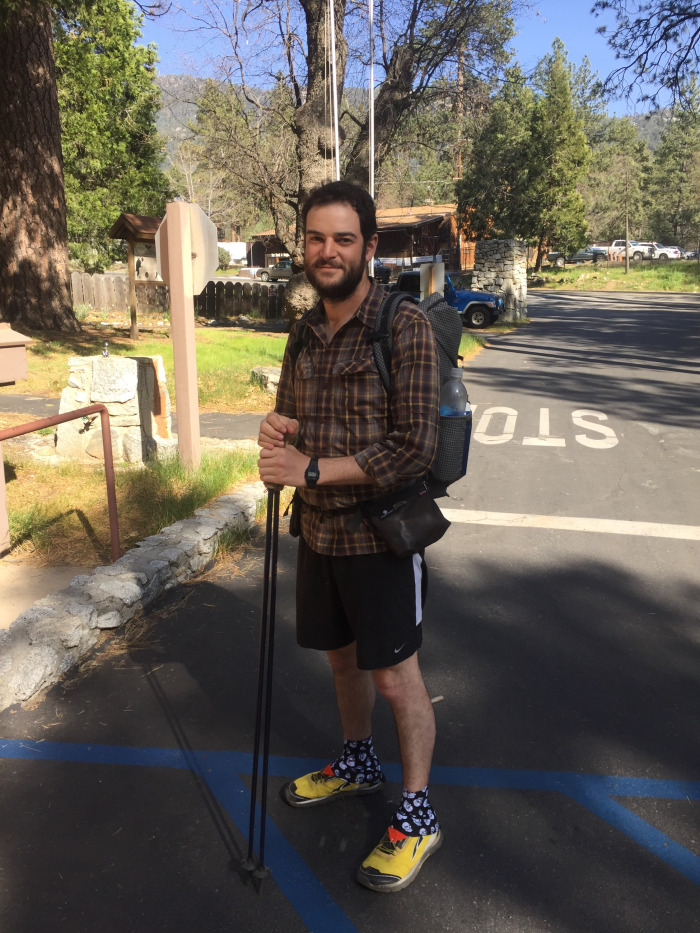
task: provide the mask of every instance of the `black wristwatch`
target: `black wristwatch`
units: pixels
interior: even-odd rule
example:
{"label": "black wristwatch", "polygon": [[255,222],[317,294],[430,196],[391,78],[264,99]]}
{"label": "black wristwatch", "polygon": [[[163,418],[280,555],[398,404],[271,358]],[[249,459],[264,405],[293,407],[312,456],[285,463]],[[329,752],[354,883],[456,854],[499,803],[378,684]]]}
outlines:
{"label": "black wristwatch", "polygon": [[319,480],[320,474],[319,472],[318,459],[312,457],[304,475],[305,475],[306,486],[309,488],[315,488]]}

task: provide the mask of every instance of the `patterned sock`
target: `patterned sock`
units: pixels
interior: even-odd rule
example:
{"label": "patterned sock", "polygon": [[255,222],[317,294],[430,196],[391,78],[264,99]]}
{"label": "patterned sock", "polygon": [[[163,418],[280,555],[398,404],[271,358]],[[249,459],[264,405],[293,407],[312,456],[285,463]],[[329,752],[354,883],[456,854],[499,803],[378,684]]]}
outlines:
{"label": "patterned sock", "polygon": [[358,784],[367,783],[374,783],[378,780],[384,780],[381,766],[373,747],[372,735],[365,740],[345,741],[342,755],[329,766],[335,776]]}
{"label": "patterned sock", "polygon": [[435,814],[431,807],[428,797],[428,786],[419,791],[409,792],[404,788],[402,802],[391,821],[390,830],[398,832],[400,836],[407,835],[429,835],[437,832],[440,827]]}

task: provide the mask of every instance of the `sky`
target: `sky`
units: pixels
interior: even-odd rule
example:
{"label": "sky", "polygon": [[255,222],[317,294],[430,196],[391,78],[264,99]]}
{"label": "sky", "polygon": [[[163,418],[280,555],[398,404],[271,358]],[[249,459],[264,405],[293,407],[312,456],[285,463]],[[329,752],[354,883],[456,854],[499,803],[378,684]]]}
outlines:
{"label": "sky", "polygon": [[[605,17],[595,17],[590,11],[593,0],[565,3],[560,0],[545,0],[534,4],[530,12],[523,14],[517,22],[518,33],[511,44],[524,71],[530,71],[542,57],[550,51],[555,38],[559,37],[565,45],[570,61],[580,66],[584,55],[588,56],[593,70],[603,80],[616,66],[614,54],[603,37],[595,31],[601,24],[612,26],[613,20],[609,14]],[[160,55],[159,74],[191,73],[206,76],[206,44],[196,34],[179,31],[177,17],[171,14],[161,18],[144,22],[142,41],[156,44]],[[610,101],[607,112],[621,116],[634,111],[634,106],[624,101]]]}

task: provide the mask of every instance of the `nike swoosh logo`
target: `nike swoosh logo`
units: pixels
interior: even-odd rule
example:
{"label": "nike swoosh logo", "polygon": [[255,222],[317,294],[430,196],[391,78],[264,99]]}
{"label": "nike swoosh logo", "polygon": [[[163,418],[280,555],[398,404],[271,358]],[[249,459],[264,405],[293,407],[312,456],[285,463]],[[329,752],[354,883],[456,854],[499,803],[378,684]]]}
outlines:
{"label": "nike swoosh logo", "polygon": [[404,643],[399,647],[400,648],[394,649],[394,654],[398,653],[402,650],[406,643]]}

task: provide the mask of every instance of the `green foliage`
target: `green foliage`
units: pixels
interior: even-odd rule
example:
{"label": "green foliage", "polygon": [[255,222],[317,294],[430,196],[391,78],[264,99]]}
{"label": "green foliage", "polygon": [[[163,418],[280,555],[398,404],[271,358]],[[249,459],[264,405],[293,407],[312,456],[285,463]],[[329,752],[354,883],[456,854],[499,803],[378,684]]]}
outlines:
{"label": "green foliage", "polygon": [[700,235],[700,96],[697,87],[691,92],[693,109],[677,108],[663,135],[659,146],[655,153],[654,164],[649,186],[650,201],[653,206],[650,211],[650,224],[653,238],[670,245],[686,241],[697,241]]}
{"label": "green foliage", "polygon": [[468,234],[477,237],[500,235],[536,241],[540,254],[548,244],[566,252],[585,243],[587,226],[583,199],[576,187],[588,169],[590,151],[584,131],[584,121],[574,103],[571,84],[572,75],[563,46],[557,40],[552,52],[539,63],[531,88],[518,68],[511,69],[504,86],[495,99],[486,123],[476,137],[458,193],[460,215]]}
{"label": "green foliage", "polygon": [[376,180],[380,206],[402,207],[416,204],[445,203],[453,200],[455,181],[455,145],[459,131],[449,107],[448,89],[443,86],[434,100],[421,103],[403,122],[397,134],[394,146],[379,167]]}
{"label": "green foliage", "polygon": [[524,213],[531,236],[536,236],[541,256],[543,248],[550,244],[564,253],[585,245],[587,229],[584,202],[576,187],[585,175],[589,165],[590,151],[583,129],[584,122],[574,105],[569,68],[563,44],[555,42],[552,53],[540,62],[541,93],[535,102],[527,151],[528,167],[528,182]]}
{"label": "green foliage", "polygon": [[161,99],[155,80],[156,48],[137,45],[142,17],[127,0],[101,0],[100,5],[85,0],[71,5],[70,12],[54,14],[54,43],[62,138],[69,241],[72,256],[82,262],[88,271],[99,271],[122,254],[122,245],[108,237],[108,230],[121,213],[162,214],[170,191],[160,167],[163,145],[155,130],[155,116]]}
{"label": "green foliage", "polygon": [[587,179],[582,191],[587,207],[587,216],[592,240],[605,242],[624,237],[626,219],[629,223],[631,237],[646,239],[647,214],[649,203],[647,188],[651,167],[651,154],[645,142],[640,138],[637,128],[629,118],[615,118],[609,121],[603,138],[596,147]]}
{"label": "green foliage", "polygon": [[496,235],[529,237],[531,233],[525,231],[523,209],[528,183],[528,167],[526,153],[530,138],[535,98],[519,68],[515,67],[507,71],[505,83],[493,102],[487,121],[475,129],[462,181],[458,185],[458,204],[461,221],[468,237],[478,239]]}
{"label": "green foliage", "polygon": [[218,269],[224,270],[228,269],[231,263],[231,256],[229,252],[220,246],[218,249]]}

